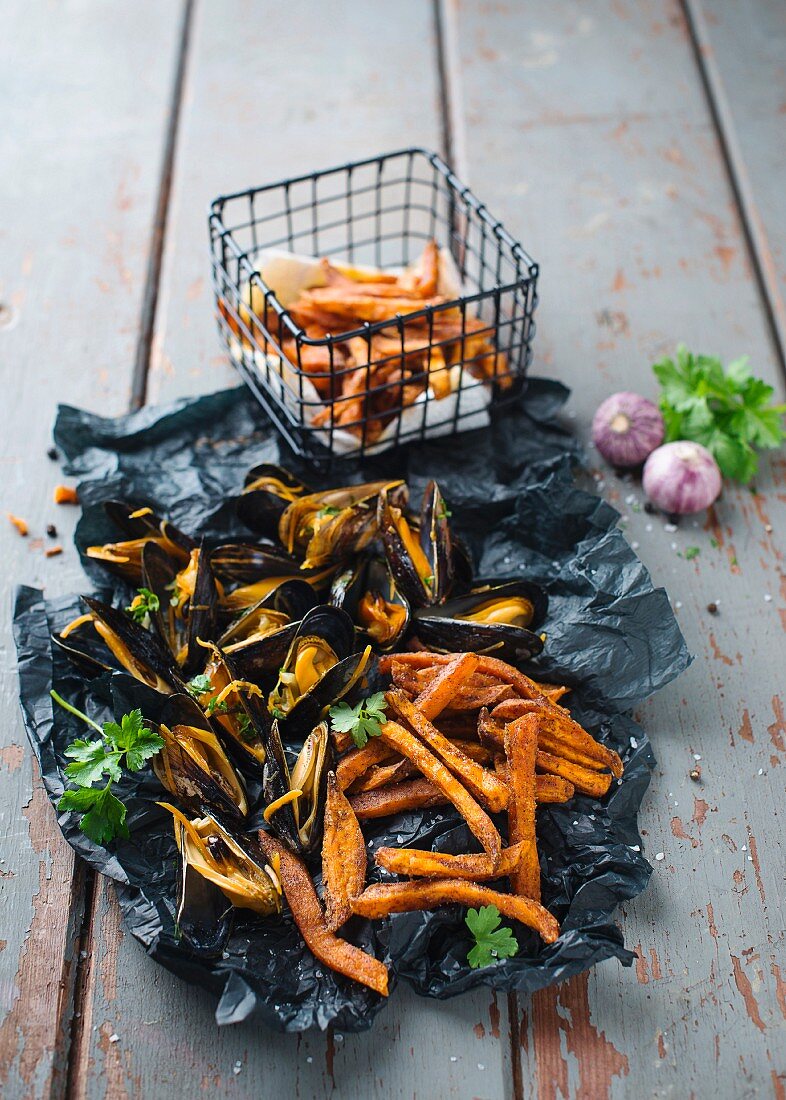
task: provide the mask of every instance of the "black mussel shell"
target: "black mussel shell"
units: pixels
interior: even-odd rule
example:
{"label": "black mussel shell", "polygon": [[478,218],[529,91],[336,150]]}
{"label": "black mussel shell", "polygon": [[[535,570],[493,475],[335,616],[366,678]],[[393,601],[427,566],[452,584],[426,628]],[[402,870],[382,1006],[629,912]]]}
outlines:
{"label": "black mussel shell", "polygon": [[465,620],[435,617],[429,613],[434,609],[428,609],[424,615],[415,617],[412,626],[413,635],[428,648],[437,652],[473,652],[496,657],[514,666],[532,659],[542,651],[544,643],[541,637],[528,629],[498,624],[482,624]]}
{"label": "black mussel shell", "polygon": [[452,590],[454,582],[454,554],[453,543],[446,504],[437,483],[433,480],[428,483],[425,491],[421,509],[420,528],[421,544],[432,567],[431,603],[440,603],[448,597]]}
{"label": "black mussel shell", "polygon": [[230,645],[241,644],[253,634],[261,613],[268,611],[282,617],[281,622],[282,626],[300,621],[317,603],[317,598],[313,588],[305,581],[295,579],[283,581],[255,604],[235,617],[224,630],[217,642],[223,648]]}
{"label": "black mussel shell", "polygon": [[217,612],[218,592],[211,565],[210,556],[202,542],[200,549],[194,592],[189,602],[188,613],[187,653],[183,668],[184,674],[189,677],[196,673],[205,663],[205,651],[198,641],[208,641],[214,637]]}
{"label": "black mussel shell", "polygon": [[159,607],[151,616],[155,629],[176,659],[185,651],[185,657],[180,661],[184,677],[189,678],[205,664],[205,652],[196,639],[209,640],[214,636],[218,594],[210,563],[210,558],[202,543],[200,547],[193,594],[178,613],[171,601],[181,568],[180,564],[158,544],[151,542],[144,547],[142,554],[142,572],[144,584],[158,597]]}
{"label": "black mussel shell", "polygon": [[161,640],[175,658],[187,642],[188,625],[186,620],[176,614],[171,602],[177,575],[182,567],[182,562],[176,560],[157,543],[150,542],[142,549],[142,584],[157,596],[159,603],[158,610],[151,612],[150,617],[153,627]]}
{"label": "black mussel shell", "polygon": [[[239,713],[235,714],[217,710],[211,715],[211,720],[229,754],[244,775],[262,780],[263,765],[268,752],[268,743],[272,722],[263,696],[244,691],[233,693],[239,701],[236,705]],[[214,644],[205,649],[208,659],[205,671],[213,680],[213,687],[199,696],[197,700],[200,706],[207,706],[208,698],[218,695],[229,683],[246,679],[239,668],[234,655],[230,656]]]}
{"label": "black mussel shell", "polygon": [[416,522],[404,512],[401,500],[392,499],[384,492],[380,493],[378,507],[378,525],[388,565],[398,589],[412,607],[429,606],[439,601],[447,592],[452,581],[452,557],[450,533],[444,503],[435,482],[431,482],[427,487],[420,522]]}
{"label": "black mussel shell", "polygon": [[[144,684],[166,694],[184,690],[184,684],[173,658],[157,636],[133,621],[124,611],[112,607],[93,597],[85,596],[81,598],[107,634],[100,634],[107,660],[102,662],[92,637],[88,640],[75,633],[64,639],[58,634],[53,639],[77,665],[87,670],[92,669],[91,676],[108,668],[123,668]],[[98,632],[93,623],[93,633]]]}
{"label": "black mussel shell", "polygon": [[113,524],[128,540],[149,537],[163,537],[178,547],[185,557],[197,546],[196,541],[169,521],[160,517],[151,509],[119,500],[106,500],[103,505],[106,514]]}
{"label": "black mussel shell", "polygon": [[[393,649],[406,632],[410,619],[410,609],[407,601],[398,590],[386,562],[378,558],[364,558],[337,575],[332,584],[330,599],[332,604],[348,612],[353,620],[361,637],[383,653]],[[383,615],[384,623],[375,625],[370,612],[363,605],[368,598],[376,602],[379,612]],[[385,605],[390,605],[393,611],[384,619]]]}
{"label": "black mussel shell", "polygon": [[211,562],[215,575],[219,580],[228,584],[248,585],[262,579],[276,576],[287,577],[300,577],[300,563],[298,559],[286,553],[279,544],[267,540],[254,544],[235,542],[224,543],[214,548],[211,553]]}
{"label": "black mussel shell", "polygon": [[263,637],[228,647],[225,651],[232,655],[233,663],[242,679],[257,681],[276,673],[282,666],[298,629],[299,623],[295,622],[283,626],[274,632]]}
{"label": "black mussel shell", "polygon": [[218,740],[217,732],[196,701],[190,696],[180,693],[169,697],[161,710],[160,721],[156,727],[165,740],[164,748],[153,760],[154,771],[164,787],[194,811],[206,807],[234,818],[242,816],[247,810],[244,784],[219,744],[215,771],[206,772],[173,736],[169,736],[159,728],[164,725],[170,732],[177,727],[183,726],[207,732]]}
{"label": "black mussel shell", "polygon": [[274,464],[264,463],[251,468],[245,478],[243,494],[237,500],[236,510],[239,519],[254,532],[271,537],[276,536],[280,518],[289,503],[312,490],[287,470]]}
{"label": "black mussel shell", "polygon": [[[217,957],[221,955],[231,932],[234,911],[230,902],[216,885],[205,878],[189,864],[181,854],[180,865],[179,899],[177,915],[177,925],[181,936],[195,952],[206,957]],[[185,828],[179,822],[176,826],[180,831],[181,851],[185,850],[184,836]]]}

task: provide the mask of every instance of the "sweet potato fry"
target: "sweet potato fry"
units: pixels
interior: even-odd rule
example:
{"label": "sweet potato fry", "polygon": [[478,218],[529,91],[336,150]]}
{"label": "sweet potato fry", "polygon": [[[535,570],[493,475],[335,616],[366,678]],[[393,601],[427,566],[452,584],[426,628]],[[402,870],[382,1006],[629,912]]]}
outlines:
{"label": "sweet potato fry", "polygon": [[492,750],[478,742],[464,739],[450,738],[452,744],[471,759],[480,764],[487,765],[491,763],[493,759],[493,754]]}
{"label": "sweet potato fry", "polygon": [[477,668],[479,658],[473,653],[463,653],[457,655],[453,661],[443,667],[428,687],[417,697],[416,706],[426,719],[433,720],[447,707],[458,690]]}
{"label": "sweet potato fry", "polygon": [[322,877],[324,889],[323,897],[328,931],[334,932],[344,924],[351,914],[350,900],[362,891],[365,879],[367,861],[365,843],[357,818],[347,799],[339,787],[334,772],[329,772],[327,780],[327,792],[324,815],[324,833],[322,849]]}
{"label": "sweet potato fry", "polygon": [[468,757],[445,737],[439,731],[400,690],[393,688],[386,693],[386,699],[397,714],[411,726],[421,740],[427,744],[432,753],[458,777],[476,799],[480,800],[493,812],[499,812],[507,806],[508,790],[492,773]]}
{"label": "sweet potato fry", "polygon": [[449,804],[449,800],[440,789],[426,779],[422,778],[400,783],[377,790],[349,796],[349,802],[359,820],[369,820],[394,815],[401,812]]}
{"label": "sweet potato fry", "polygon": [[609,768],[617,778],[622,774],[622,763],[617,753],[598,742],[571,718],[567,711],[557,706],[544,707],[539,703],[523,700],[510,700],[497,705],[491,713],[493,718],[504,723],[528,713],[537,713],[539,720],[539,744],[542,749],[591,769],[598,770]]}
{"label": "sweet potato fry", "polygon": [[[392,750],[381,741],[375,739],[370,741],[362,748],[355,748],[348,752],[339,762],[336,769],[336,777],[339,789],[343,791],[348,789],[352,783],[365,773],[371,766],[389,758],[393,755]],[[333,732],[334,744],[340,735]]]}
{"label": "sweet potato fry", "polygon": [[[429,749],[411,733],[396,722],[388,721],[382,727],[381,737],[388,744],[413,762],[421,773],[443,792],[464,817],[468,826],[483,847],[493,860],[498,860],[502,845],[499,833],[488,815],[466,789]],[[456,751],[446,742],[452,751]]]}
{"label": "sweet potato fry", "polygon": [[431,909],[450,904],[468,906],[494,905],[503,916],[517,920],[537,931],[546,943],[553,943],[559,937],[559,927],[555,918],[537,902],[529,898],[497,892],[476,884],[456,879],[433,880],[388,884],[373,884],[351,903],[353,912],[370,919],[379,919],[393,913]]}
{"label": "sweet potato fry", "polygon": [[353,794],[380,789],[401,781],[417,774],[417,770],[410,760],[401,759],[388,764],[372,765],[349,789],[349,793]]}
{"label": "sweet potato fry", "polygon": [[570,688],[563,685],[555,685],[543,682],[533,681],[545,697],[553,703],[557,703],[564,695],[570,693]]}
{"label": "sweet potato fry", "polygon": [[607,793],[613,778],[609,772],[601,772],[589,769],[538,749],[536,757],[536,767],[544,772],[565,778],[581,793],[597,798],[601,798]]}
{"label": "sweet potato fry", "polygon": [[386,967],[372,956],[334,935],[327,927],[324,914],[308,870],[302,860],[269,832],[260,831],[259,838],[262,848],[270,861],[276,854],[279,859],[279,878],[293,917],[308,947],[320,962],[338,972],[367,986],[383,996],[388,996],[388,972]]}
{"label": "sweet potato fry", "polygon": [[510,796],[508,810],[509,836],[512,844],[524,842],[525,848],[517,870],[511,877],[512,889],[518,894],[540,901],[540,868],[536,844],[535,825],[535,762],[537,750],[538,715],[526,715],[505,726],[505,746],[508,763],[508,777]]}
{"label": "sweet potato fry", "polygon": [[382,847],[375,854],[375,860],[378,865],[395,874],[415,877],[464,879],[471,881],[482,881],[510,875],[517,869],[525,844],[518,844],[502,850],[499,864],[495,867],[487,854],[452,854],[414,849],[401,849]]}
{"label": "sweet potato fry", "polygon": [[551,775],[536,775],[535,784],[536,802],[540,804],[551,803],[563,803],[569,801],[575,794],[574,785],[569,781],[559,776]]}

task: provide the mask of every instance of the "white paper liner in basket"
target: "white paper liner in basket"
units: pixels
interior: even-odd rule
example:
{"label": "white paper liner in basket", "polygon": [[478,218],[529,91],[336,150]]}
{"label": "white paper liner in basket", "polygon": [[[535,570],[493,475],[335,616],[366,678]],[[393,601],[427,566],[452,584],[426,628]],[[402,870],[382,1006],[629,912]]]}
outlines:
{"label": "white paper liner in basket", "polygon": [[[430,438],[454,433],[459,416],[462,431],[484,427],[489,423],[490,387],[456,364],[450,368],[451,392],[438,399],[431,388],[419,394],[413,403],[405,406],[386,426],[378,438],[363,449],[368,454],[379,453],[408,438]],[[244,348],[239,339],[229,336],[230,357],[239,364],[251,358],[272,397],[287,409],[296,423],[300,421],[300,410],[304,408],[311,421],[323,409],[325,403],[310,380],[296,372],[288,361],[277,356]],[[297,299],[302,291],[325,284],[321,268],[316,259],[280,250],[264,250],[257,258],[257,271],[285,308]],[[336,454],[347,455],[361,449],[363,439],[344,429],[313,429],[314,439]],[[461,298],[463,291],[459,273],[450,251],[440,248],[438,293],[448,299]],[[330,262],[341,271],[369,270],[332,257]],[[243,297],[250,302],[250,295],[246,286]],[[402,269],[386,268],[395,273]]]}

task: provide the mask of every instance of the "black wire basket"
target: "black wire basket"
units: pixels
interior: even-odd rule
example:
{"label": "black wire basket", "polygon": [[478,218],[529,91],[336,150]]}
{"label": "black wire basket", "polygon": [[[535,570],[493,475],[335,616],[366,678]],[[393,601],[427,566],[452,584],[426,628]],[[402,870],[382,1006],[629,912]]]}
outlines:
{"label": "black wire basket", "polygon": [[[520,393],[532,354],[538,266],[437,155],[421,149],[408,149],[217,198],[208,211],[218,327],[235,367],[294,451],[321,467],[339,455],[364,456],[410,441],[467,430],[488,423],[490,409]],[[366,297],[360,280],[345,321],[319,312],[319,304],[304,306],[292,287],[323,290],[326,258],[352,280],[391,279],[398,270],[411,282],[414,265],[425,249],[436,255],[440,281],[431,295],[423,277],[424,301],[392,302]]]}

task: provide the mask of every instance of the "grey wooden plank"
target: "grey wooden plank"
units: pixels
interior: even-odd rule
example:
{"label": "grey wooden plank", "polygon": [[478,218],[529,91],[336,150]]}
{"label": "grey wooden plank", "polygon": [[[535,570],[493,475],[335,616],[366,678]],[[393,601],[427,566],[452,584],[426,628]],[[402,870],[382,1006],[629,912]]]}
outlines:
{"label": "grey wooden plank", "polygon": [[[641,510],[641,487],[595,463],[598,487],[623,513],[627,532],[658,583],[666,584],[696,662],[677,684],[639,708],[660,760],[642,818],[647,853],[656,860],[652,886],[621,915],[626,938],[641,956],[634,972],[610,964],[522,1005],[522,1092],[529,1097],[784,1095],[783,920],[784,852],[778,818],[783,796],[784,738],[781,661],[786,595],[783,585],[784,459],[763,461],[756,492],[729,488],[711,514],[685,521],[676,532]],[[599,2],[590,6],[559,0],[549,5],[449,4],[452,91],[470,185],[543,265],[535,366],[573,384],[572,416],[585,439],[596,403],[615,388],[655,393],[648,365],[680,340],[728,358],[748,352],[756,369],[783,392],[741,230],[679,4],[657,0]],[[701,757],[702,782],[689,780],[695,753]],[[692,544],[701,551],[691,562],[680,555]],[[717,617],[706,611],[710,600],[719,604]]]}
{"label": "grey wooden plank", "polygon": [[[348,159],[419,143],[435,147],[440,135],[432,8],[414,0],[390,8],[379,1],[365,5],[304,3],[292,8],[236,3],[196,5],[175,169],[148,397],[152,402],[235,384],[236,378],[219,345],[215,329],[207,257],[206,206],[213,195]],[[510,1092],[506,1001],[495,1004],[486,992],[446,1004],[426,1003],[404,989],[397,990],[371,1035],[279,1037],[250,1024],[217,1030],[210,1000],[153,965],[119,928],[116,911],[102,889],[96,919],[102,958],[118,979],[104,980],[98,971],[90,973],[86,1011],[92,1014],[80,1075],[90,1096],[110,1095],[122,1086],[132,1096],[194,1094],[205,1080],[216,1095],[272,1095],[284,1089],[309,1097],[333,1094],[350,1097],[497,1096]],[[166,1021],[166,1027],[144,1025],[145,1020]],[[120,1042],[109,1045],[108,1036],[117,1033]]]}
{"label": "grey wooden plank", "polygon": [[[52,5],[20,2],[5,3],[0,41],[0,101],[3,105],[0,151],[0,363],[5,409],[0,455],[3,479],[0,551],[3,560],[0,689],[5,720],[0,731],[0,882],[3,914],[0,944],[0,1093],[8,1098],[60,1095],[64,1088],[82,882],[72,889],[74,863],[32,764],[21,720],[10,628],[11,592],[18,582],[43,586],[50,595],[81,588],[85,581],[71,544],[76,509],[56,508],[51,496],[60,468],[46,457],[56,402],[63,399],[118,413],[126,407],[158,177],[158,152],[162,145],[177,23],[175,7],[153,3]],[[6,509],[27,519],[30,535],[22,540],[5,518]],[[57,540],[66,548],[62,557],[45,558],[43,549]],[[46,539],[46,523],[57,524],[58,540]]]}
{"label": "grey wooden plank", "polygon": [[782,358],[786,353],[786,205],[781,184],[786,172],[786,7],[775,0],[689,0],[687,5],[708,86],[725,133],[728,155],[745,211],[780,341]]}

